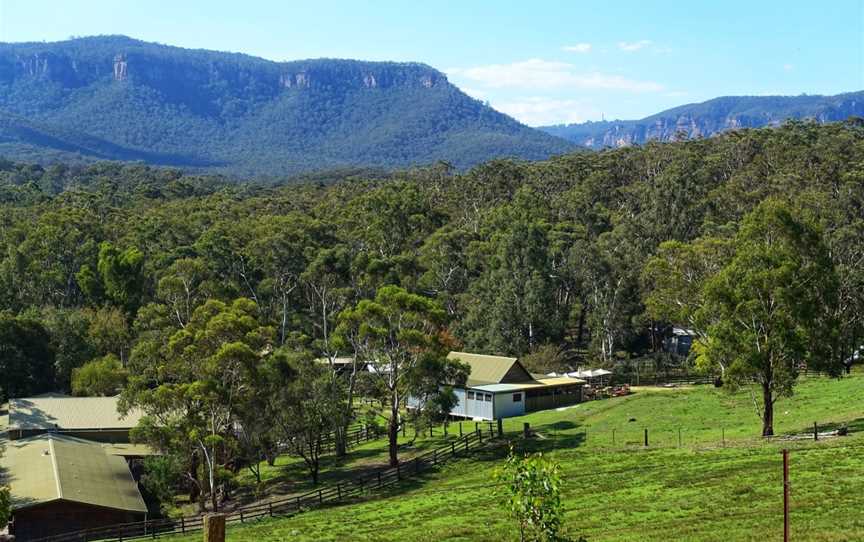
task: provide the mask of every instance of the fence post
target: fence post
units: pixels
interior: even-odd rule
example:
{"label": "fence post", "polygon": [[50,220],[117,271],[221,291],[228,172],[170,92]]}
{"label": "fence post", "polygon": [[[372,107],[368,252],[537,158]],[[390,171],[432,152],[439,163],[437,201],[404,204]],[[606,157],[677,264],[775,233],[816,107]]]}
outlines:
{"label": "fence post", "polygon": [[211,514],[204,517],[203,523],[204,537],[204,542],[225,542],[225,532],[226,516],[223,514]]}
{"label": "fence post", "polygon": [[241,523],[244,523],[244,514],[242,508],[240,511],[240,519]]}
{"label": "fence post", "polygon": [[644,430],[644,446],[647,447],[649,446],[648,430],[646,427]]}
{"label": "fence post", "polygon": [[490,437],[494,435],[493,430],[493,426],[492,421],[489,421],[488,424]]}
{"label": "fence post", "polygon": [[783,487],[784,509],[784,542],[789,542],[789,492],[790,488],[789,477],[789,453],[787,449],[782,450],[783,462]]}
{"label": "fence post", "polygon": [[405,437],[406,435],[406,426],[403,422],[402,427],[402,436]]}
{"label": "fence post", "polygon": [[722,447],[725,447],[725,428],[721,428],[721,443]]}
{"label": "fence post", "polygon": [[446,438],[448,435],[448,427],[446,421],[443,425],[443,434]]}
{"label": "fence post", "polygon": [[429,430],[429,434],[430,438],[433,437],[433,428],[431,424],[430,423]]}
{"label": "fence post", "polygon": [[482,435],[482,429],[478,429],[478,434],[479,440],[482,445],[483,436]]}
{"label": "fence post", "polygon": [[463,436],[463,432],[462,423],[460,420],[459,425],[459,436],[461,437]]}
{"label": "fence post", "polygon": [[679,426],[678,431],[678,447],[680,448],[682,445],[681,430]]}
{"label": "fence post", "polygon": [[185,534],[185,518],[181,516],[180,520],[181,526],[181,533],[184,534]]}
{"label": "fence post", "polygon": [[456,454],[455,446],[455,442],[452,442],[451,445],[451,455],[455,456]]}
{"label": "fence post", "polygon": [[530,436],[530,426],[529,422],[524,422],[523,429],[523,434],[524,438],[529,438]]}
{"label": "fence post", "polygon": [[320,488],[318,492],[319,504],[323,504],[323,488],[321,490]]}
{"label": "fence post", "polygon": [[502,418],[498,418],[497,422],[497,426],[498,436],[501,437],[503,436],[503,422]]}
{"label": "fence post", "polygon": [[479,422],[475,422],[475,431],[476,433],[479,427]]}
{"label": "fence post", "polygon": [[433,450],[433,465],[437,465],[437,450]]}
{"label": "fence post", "polygon": [[299,511],[301,507],[301,501],[299,496],[296,497],[296,501],[295,505],[298,512]]}
{"label": "fence post", "polygon": [[268,508],[269,516],[272,517],[273,517],[273,512],[272,501],[270,502],[268,502]]}
{"label": "fence post", "polygon": [[814,426],[814,441],[818,441],[818,429],[817,422],[814,421],[813,428]]}

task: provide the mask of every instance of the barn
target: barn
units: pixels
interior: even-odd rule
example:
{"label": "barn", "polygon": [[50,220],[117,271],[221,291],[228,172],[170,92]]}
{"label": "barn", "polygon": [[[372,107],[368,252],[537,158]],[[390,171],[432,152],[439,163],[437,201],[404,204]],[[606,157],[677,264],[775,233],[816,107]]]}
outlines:
{"label": "barn", "polygon": [[2,464],[11,492],[12,521],[10,531],[19,540],[28,540],[73,531],[142,520],[146,519],[148,510],[125,459],[108,446],[65,435],[43,434],[7,442]]}
{"label": "barn", "polygon": [[[489,420],[518,416],[534,411],[571,405],[581,402],[584,380],[567,377],[535,377],[527,371],[517,358],[458,352],[449,352],[448,359],[458,360],[470,366],[471,370],[469,378],[464,387],[455,387],[454,392],[458,400],[457,405],[449,412],[452,416],[470,419]],[[417,400],[409,397],[408,404],[409,408],[417,406]]]}

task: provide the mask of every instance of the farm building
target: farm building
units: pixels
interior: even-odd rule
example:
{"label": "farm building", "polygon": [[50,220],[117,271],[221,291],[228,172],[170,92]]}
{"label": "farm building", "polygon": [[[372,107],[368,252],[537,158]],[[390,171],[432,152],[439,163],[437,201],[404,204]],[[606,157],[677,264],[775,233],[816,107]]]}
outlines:
{"label": "farm building", "polygon": [[9,401],[7,434],[11,440],[47,433],[61,433],[95,441],[117,443],[129,443],[129,431],[136,426],[143,414],[136,409],[124,416],[118,412],[118,397],[30,397],[32,398],[13,399]]}
{"label": "farm building", "polygon": [[[451,352],[447,359],[457,359],[471,367],[471,372],[465,387],[454,388],[459,403],[451,410],[451,415],[464,418],[490,420],[518,416],[529,412],[570,405],[581,402],[584,380],[566,377],[542,377],[536,378],[529,373],[516,358],[485,355],[460,352]],[[409,398],[409,408],[413,402]]]}
{"label": "farm building", "polygon": [[42,434],[8,442],[2,462],[4,476],[10,487],[11,493],[12,522],[10,531],[19,540],[27,540],[66,532],[146,519],[147,508],[120,448],[88,441],[65,435]]}
{"label": "farm building", "polygon": [[668,352],[679,356],[686,357],[689,353],[695,336],[695,332],[689,329],[678,327],[673,327],[671,335],[663,341],[664,350]]}

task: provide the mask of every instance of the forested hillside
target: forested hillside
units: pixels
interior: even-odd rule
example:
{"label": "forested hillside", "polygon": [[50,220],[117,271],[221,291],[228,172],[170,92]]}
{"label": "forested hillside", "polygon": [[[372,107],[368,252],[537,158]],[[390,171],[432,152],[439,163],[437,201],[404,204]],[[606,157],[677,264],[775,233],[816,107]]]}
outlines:
{"label": "forested hillside", "polygon": [[644,266],[665,240],[730,239],[745,214],[770,195],[784,201],[799,218],[818,224],[839,278],[841,335],[830,340],[849,347],[859,339],[864,308],[864,127],[852,122],[823,126],[797,122],[778,129],[739,131],[711,139],[564,156],[540,163],[492,161],[461,175],[443,166],[408,171],[389,178],[265,188],[139,166],[43,167],[9,162],[0,163],[0,341],[2,345],[0,399],[69,388],[72,369],[109,354],[130,365],[150,358],[140,346],[188,327],[196,309],[209,300],[249,299],[260,325],[273,327],[274,346],[320,351],[340,312],[391,283],[438,301],[446,311],[453,344],[488,353],[526,354],[552,344],[555,350],[588,349],[591,358],[604,364],[656,349],[670,322],[657,321],[644,303],[653,286]]}
{"label": "forested hillside", "polygon": [[279,63],[239,54],[176,48],[113,35],[49,43],[0,44],[0,155],[42,163],[110,160],[133,161],[242,176],[271,176],[354,166],[395,168],[446,160],[461,169],[496,157],[540,159],[573,149],[573,144],[525,126],[462,93],[437,70],[422,64],[323,59]]}
{"label": "forested hillside", "polygon": [[790,96],[725,96],[698,103],[684,105],[660,112],[639,120],[622,120],[581,123],[541,127],[546,132],[584,146],[597,149],[642,144],[648,141],[672,141],[682,138],[710,137],[727,130],[776,126],[787,120],[811,120],[821,123],[842,121],[851,116],[864,116],[864,92],[860,91],[830,96],[812,95]]}

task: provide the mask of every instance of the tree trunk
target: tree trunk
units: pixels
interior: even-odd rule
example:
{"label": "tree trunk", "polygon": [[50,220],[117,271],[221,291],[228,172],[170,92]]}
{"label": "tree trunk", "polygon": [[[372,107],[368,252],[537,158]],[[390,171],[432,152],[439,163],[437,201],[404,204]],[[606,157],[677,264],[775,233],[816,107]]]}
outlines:
{"label": "tree trunk", "polygon": [[763,425],[762,436],[764,437],[773,436],[774,433],[773,428],[773,395],[771,391],[770,382],[767,382],[762,384],[763,390]]}
{"label": "tree trunk", "polygon": [[399,418],[398,405],[394,400],[391,409],[391,414],[388,426],[389,452],[389,463],[390,467],[396,467],[398,464],[398,457],[397,453],[398,445]]}

